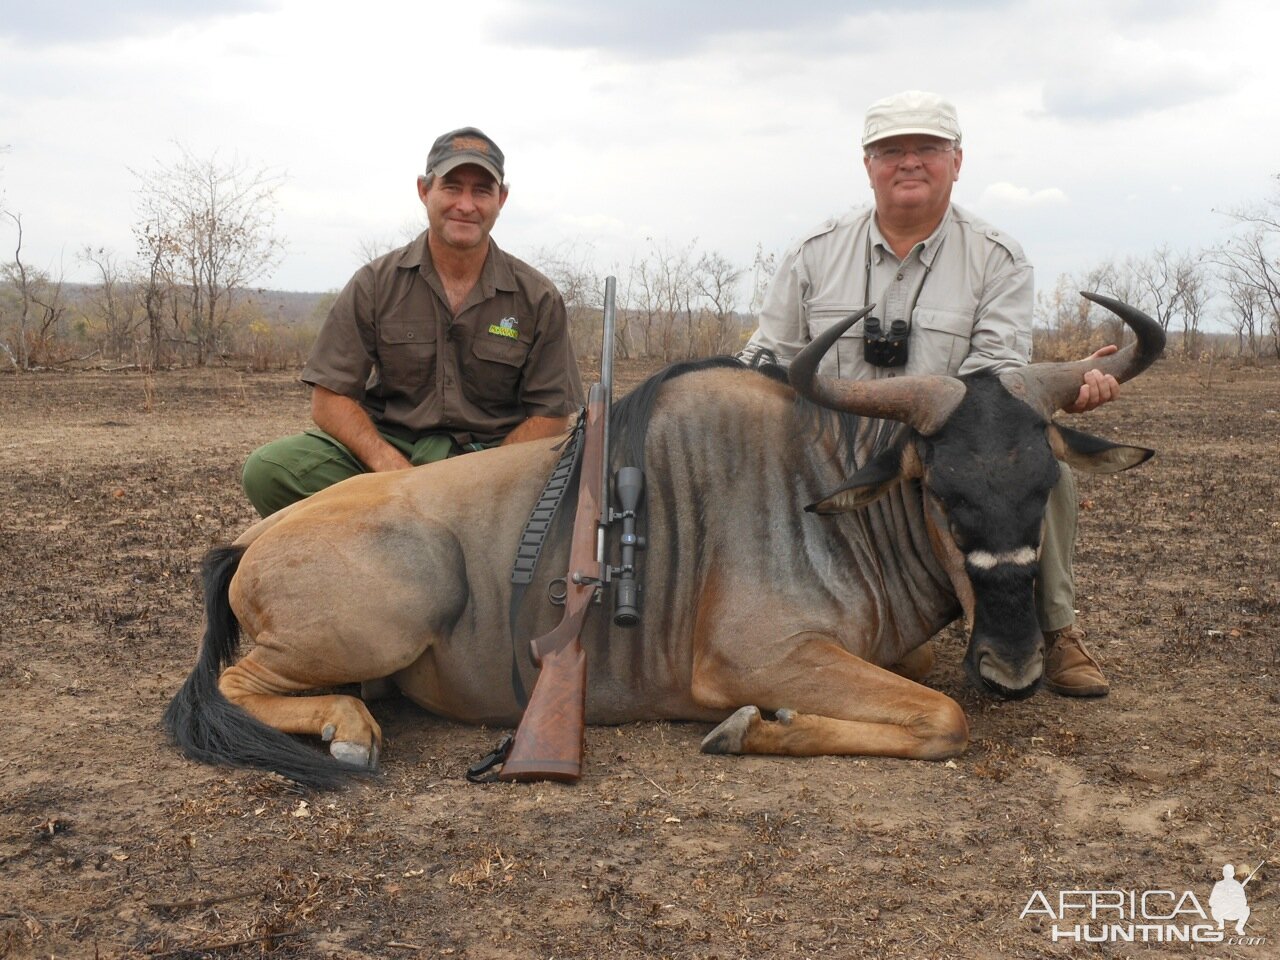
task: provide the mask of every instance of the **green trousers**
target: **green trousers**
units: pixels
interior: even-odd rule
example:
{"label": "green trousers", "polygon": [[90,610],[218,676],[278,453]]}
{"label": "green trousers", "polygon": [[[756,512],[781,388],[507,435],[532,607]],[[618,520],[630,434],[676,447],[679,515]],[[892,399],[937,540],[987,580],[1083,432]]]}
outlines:
{"label": "green trousers", "polygon": [[[313,429],[263,445],[251,453],[243,468],[242,481],[246,495],[259,514],[265,517],[284,507],[348,478],[369,471],[347,447],[323,431]],[[449,434],[433,433],[411,440],[380,430],[380,435],[416,466],[479,450],[492,445],[476,443],[461,446]]]}
{"label": "green trousers", "polygon": [[1035,593],[1036,609],[1042,631],[1047,632],[1070,626],[1074,621],[1075,588],[1072,564],[1077,528],[1078,510],[1076,486],[1071,468],[1060,463],[1060,480],[1049,495],[1042,532],[1040,562]]}

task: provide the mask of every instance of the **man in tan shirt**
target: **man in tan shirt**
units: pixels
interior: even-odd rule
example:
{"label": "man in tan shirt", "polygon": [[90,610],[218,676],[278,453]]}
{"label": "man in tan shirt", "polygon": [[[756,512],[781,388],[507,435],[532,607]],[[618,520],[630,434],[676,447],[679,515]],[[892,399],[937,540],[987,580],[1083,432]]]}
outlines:
{"label": "man in tan shirt", "polygon": [[477,128],[461,128],[437,138],[416,188],[427,213],[428,229],[409,244],[362,267],[341,292],[321,330],[301,379],[312,386],[311,413],[317,429],[271,443],[251,453],[242,474],[246,494],[262,516],[359,472],[403,469],[486,447],[560,434],[582,402],[583,394],[563,300],[551,282],[527,264],[501,251],[489,235],[508,196],[502,151]]}
{"label": "man in tan shirt", "polygon": [[[1033,271],[1016,240],[950,202],[962,164],[961,132],[953,105],[934,94],[909,90],[873,104],[867,111],[863,138],[864,164],[875,200],[874,207],[824,222],[784,255],[763,304],[758,327],[742,355],[747,359],[766,349],[786,366],[815,335],[871,302],[884,331],[896,320],[908,325],[908,359],[904,366],[878,366],[864,359],[864,322],[855,325],[822,360],[822,374],[858,379],[924,374],[958,375],[984,370],[998,371],[1030,362],[1033,312]],[[1047,647],[1045,684],[1062,695],[1097,696],[1108,693],[1108,683],[1074,623],[1075,590],[1071,566],[1077,515],[1075,484],[1066,466],[1047,506],[1037,590],[1038,612]],[[1087,374],[1072,412],[1085,412],[1118,396],[1118,383],[1095,370]],[[1117,349],[1110,345],[1093,356],[1103,356]]]}

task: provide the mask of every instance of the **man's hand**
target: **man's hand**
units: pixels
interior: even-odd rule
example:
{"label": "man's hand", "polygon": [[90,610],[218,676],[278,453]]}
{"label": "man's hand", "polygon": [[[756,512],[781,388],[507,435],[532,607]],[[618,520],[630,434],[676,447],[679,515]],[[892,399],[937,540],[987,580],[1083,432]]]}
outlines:
{"label": "man's hand", "polygon": [[412,464],[402,453],[382,438],[369,416],[356,401],[317,385],[313,387],[311,409],[313,421],[323,430],[346,446],[369,471],[384,472],[411,468]]}
{"label": "man's hand", "polygon": [[[1090,411],[1105,403],[1117,399],[1119,395],[1119,384],[1115,377],[1092,368],[1085,373],[1084,382],[1074,403],[1063,408],[1066,413],[1082,413]],[[1091,360],[1098,359],[1115,353],[1119,348],[1115,345],[1108,345],[1101,348],[1086,359]]]}
{"label": "man's hand", "polygon": [[530,416],[514,428],[502,441],[502,445],[522,442],[560,435],[568,429],[572,420],[571,416],[559,417],[550,417]]}
{"label": "man's hand", "polygon": [[367,467],[373,472],[385,472],[412,468],[412,464],[400,451],[388,444],[370,451],[367,459],[361,458]]}

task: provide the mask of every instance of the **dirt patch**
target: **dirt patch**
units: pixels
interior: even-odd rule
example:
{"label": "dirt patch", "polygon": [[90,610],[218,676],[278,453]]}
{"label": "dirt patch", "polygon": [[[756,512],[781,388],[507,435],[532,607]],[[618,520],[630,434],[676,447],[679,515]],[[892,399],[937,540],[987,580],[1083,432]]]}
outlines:
{"label": "dirt patch", "polygon": [[[1195,368],[1164,364],[1126,388],[1123,401],[1076,420],[1088,430],[1160,450],[1152,464],[1117,477],[1079,479],[1083,507],[1077,559],[1080,615],[1114,685],[1110,698],[1080,703],[1042,694],[1025,703],[988,703],[964,683],[957,636],[946,636],[931,683],[959,700],[970,718],[973,745],[950,764],[835,758],[801,760],[704,757],[696,751],[704,724],[644,724],[588,730],[588,773],[578,786],[467,785],[463,768],[493,745],[496,732],[443,722],[400,700],[373,705],[387,737],[381,780],[334,794],[308,795],[271,776],[197,766],[176,755],[159,729],[160,712],[192,664],[202,615],[194,576],[204,550],[232,538],[254,518],[238,487],[239,464],[255,445],[306,425],[307,392],[291,378],[220,370],[145,376],[84,373],[0,378],[0,698],[0,956],[138,958],[150,956],[589,958],[1084,956],[1099,948],[1051,939],[1051,919],[1019,915],[1036,889],[1192,890],[1204,905],[1223,864],[1280,859],[1280,439],[1280,369],[1214,369],[1211,379]],[[1280,868],[1271,865],[1248,885],[1255,945],[1125,947],[1150,956],[1274,956],[1280,941]]]}

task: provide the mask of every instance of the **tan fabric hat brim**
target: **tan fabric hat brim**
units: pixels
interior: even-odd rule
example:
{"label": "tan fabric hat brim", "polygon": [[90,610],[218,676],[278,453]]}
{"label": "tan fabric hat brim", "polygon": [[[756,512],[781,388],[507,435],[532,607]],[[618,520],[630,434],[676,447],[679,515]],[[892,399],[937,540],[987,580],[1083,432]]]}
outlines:
{"label": "tan fabric hat brim", "polygon": [[431,171],[434,175],[442,177],[453,170],[466,165],[475,165],[485,170],[497,183],[502,184],[502,175],[492,163],[482,155],[466,152],[455,154],[432,167]]}

